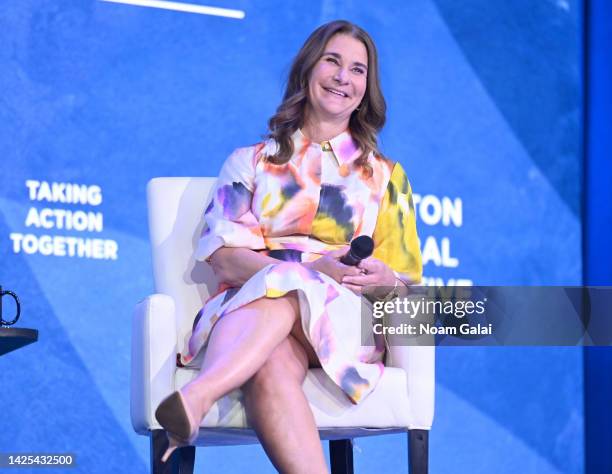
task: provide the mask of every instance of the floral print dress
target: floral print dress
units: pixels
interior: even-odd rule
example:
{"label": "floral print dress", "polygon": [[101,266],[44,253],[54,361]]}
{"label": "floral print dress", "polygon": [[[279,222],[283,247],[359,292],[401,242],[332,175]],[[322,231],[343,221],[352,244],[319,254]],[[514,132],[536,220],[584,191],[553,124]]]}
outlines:
{"label": "floral print dress", "polygon": [[359,235],[370,235],[376,244],[373,256],[386,263],[399,278],[410,284],[421,281],[422,266],[410,185],[401,165],[372,154],[368,157],[371,174],[354,164],[360,153],[349,132],[344,132],[327,142],[313,144],[298,130],[293,134],[294,154],[286,164],[276,166],[265,158],[275,153],[278,145],[272,140],[235,150],[223,165],[212,199],[204,214],[205,226],[196,251],[196,259],[205,260],[220,247],[245,247],[279,259],[279,263],[265,267],[254,275],[240,288],[219,287],[219,292],[208,300],[197,316],[186,352],[180,355],[180,363],[185,366],[197,365],[215,322],[228,313],[261,297],[275,298],[297,289],[304,333],[315,351],[325,372],[354,403],[358,403],[374,389],[383,371],[384,344],[362,345],[361,322],[361,299],[326,275],[306,268],[298,262],[313,261],[326,252],[340,248]]}

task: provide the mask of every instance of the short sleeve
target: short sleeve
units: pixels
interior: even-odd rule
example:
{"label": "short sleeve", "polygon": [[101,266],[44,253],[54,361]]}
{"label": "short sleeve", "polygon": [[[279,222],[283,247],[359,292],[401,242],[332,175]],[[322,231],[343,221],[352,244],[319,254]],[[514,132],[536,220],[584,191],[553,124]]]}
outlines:
{"label": "short sleeve", "polygon": [[380,206],[376,224],[373,234],[375,249],[373,253],[374,257],[386,263],[404,281],[409,284],[420,283],[422,276],[422,263],[416,226],[416,221],[411,186],[401,165],[396,163],[393,170]]}
{"label": "short sleeve", "polygon": [[223,165],[213,192],[212,198],[204,213],[205,224],[195,254],[196,260],[205,260],[220,247],[238,247],[254,249],[266,249],[265,244],[259,223],[251,208],[254,188],[255,168],[255,147],[238,148],[228,158]]}

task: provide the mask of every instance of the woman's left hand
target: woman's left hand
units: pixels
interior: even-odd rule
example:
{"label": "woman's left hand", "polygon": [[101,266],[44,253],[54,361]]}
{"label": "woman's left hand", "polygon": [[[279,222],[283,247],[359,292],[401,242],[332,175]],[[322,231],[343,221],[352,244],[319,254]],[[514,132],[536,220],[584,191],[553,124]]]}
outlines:
{"label": "woman's left hand", "polygon": [[367,259],[361,260],[357,267],[362,270],[362,274],[353,276],[345,276],[342,280],[342,285],[349,289],[358,295],[361,295],[364,289],[369,286],[388,287],[394,287],[396,278],[394,272],[383,262],[373,257],[368,257]]}

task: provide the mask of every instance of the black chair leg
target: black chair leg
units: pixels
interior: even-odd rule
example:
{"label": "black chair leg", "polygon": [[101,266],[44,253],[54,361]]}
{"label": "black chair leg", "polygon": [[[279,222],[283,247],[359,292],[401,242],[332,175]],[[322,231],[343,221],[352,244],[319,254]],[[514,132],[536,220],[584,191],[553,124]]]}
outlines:
{"label": "black chair leg", "polygon": [[414,430],[409,430],[407,435],[408,439],[409,465],[409,474],[428,474],[428,442],[429,430]]}
{"label": "black chair leg", "polygon": [[331,471],[332,474],[353,474],[353,450],[352,439],[344,439],[340,440],[330,440],[329,444]]}
{"label": "black chair leg", "polygon": [[195,459],[195,447],[192,446],[176,449],[166,463],[162,463],[161,458],[168,446],[168,442],[166,434],[164,430],[153,430],[150,436],[151,468],[152,474],[193,474]]}

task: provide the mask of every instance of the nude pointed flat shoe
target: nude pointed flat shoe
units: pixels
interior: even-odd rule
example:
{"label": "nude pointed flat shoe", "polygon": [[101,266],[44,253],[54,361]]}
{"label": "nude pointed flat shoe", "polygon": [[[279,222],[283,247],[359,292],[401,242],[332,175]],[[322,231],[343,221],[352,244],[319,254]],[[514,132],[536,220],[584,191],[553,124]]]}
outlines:
{"label": "nude pointed flat shoe", "polygon": [[166,462],[173,452],[178,448],[191,445],[195,442],[199,429],[199,425],[193,417],[189,410],[181,391],[176,391],[162,401],[156,410],[155,416],[159,423],[166,431],[168,436],[169,444],[168,448],[162,457],[162,462]]}

